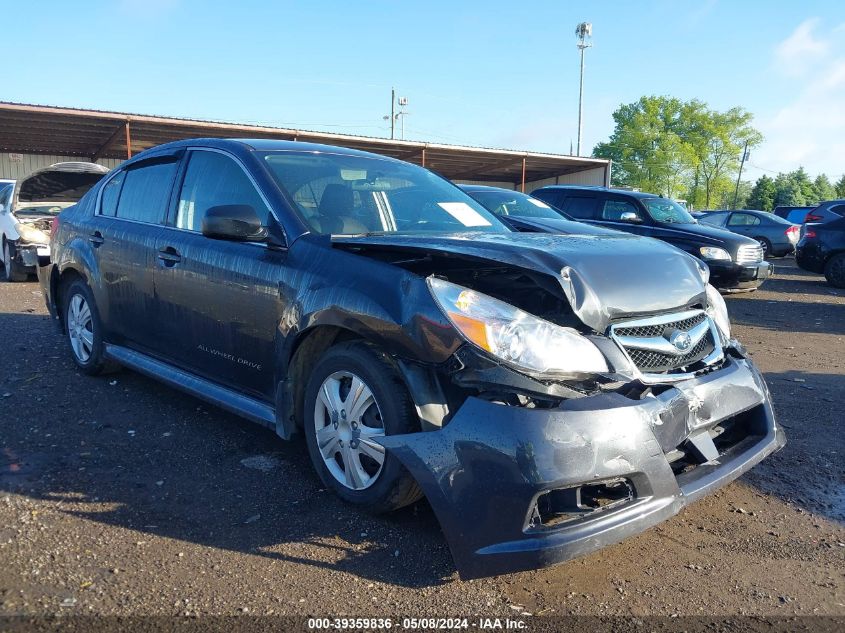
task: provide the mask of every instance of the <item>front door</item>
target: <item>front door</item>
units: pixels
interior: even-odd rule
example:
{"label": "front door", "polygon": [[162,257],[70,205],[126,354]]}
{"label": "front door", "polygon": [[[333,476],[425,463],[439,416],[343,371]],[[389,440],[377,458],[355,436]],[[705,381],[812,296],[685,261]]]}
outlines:
{"label": "front door", "polygon": [[285,265],[286,251],[271,249],[261,243],[241,243],[208,238],[201,234],[202,217],[209,208],[221,205],[250,205],[257,211],[265,225],[272,221],[269,206],[241,164],[232,157],[219,151],[197,149],[189,153],[173,215],[156,245],[155,288],[158,309],[157,316],[168,357],[176,364],[196,374],[268,400],[272,398],[274,390],[275,337],[282,310],[279,291],[280,267]]}

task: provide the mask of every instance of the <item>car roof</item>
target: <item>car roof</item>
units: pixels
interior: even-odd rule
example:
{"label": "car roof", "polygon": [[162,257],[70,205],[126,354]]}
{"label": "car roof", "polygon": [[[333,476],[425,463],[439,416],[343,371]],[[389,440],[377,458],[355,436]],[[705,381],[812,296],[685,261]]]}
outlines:
{"label": "car roof", "polygon": [[458,184],[457,186],[465,191],[484,191],[499,192],[511,194],[515,193],[519,194],[528,195],[518,191],[501,187],[490,186],[486,185],[468,184]]}
{"label": "car roof", "polygon": [[328,153],[373,158],[398,162],[403,162],[384,155],[332,145],[295,141],[268,139],[231,138],[207,138],[203,137],[175,141],[156,146],[142,152],[137,155],[152,151],[171,150],[194,146],[233,150],[260,151],[291,151]]}
{"label": "car roof", "polygon": [[605,192],[630,196],[642,199],[647,198],[661,198],[662,196],[653,193],[636,191],[602,186],[582,185],[550,185],[540,188],[543,190],[563,190],[584,191]]}

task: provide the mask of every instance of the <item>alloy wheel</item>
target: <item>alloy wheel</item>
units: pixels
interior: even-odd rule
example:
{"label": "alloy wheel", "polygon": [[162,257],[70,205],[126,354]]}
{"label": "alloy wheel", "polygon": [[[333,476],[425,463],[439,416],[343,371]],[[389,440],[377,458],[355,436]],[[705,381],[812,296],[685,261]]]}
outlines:
{"label": "alloy wheel", "polygon": [[90,308],[82,294],[74,294],[69,302],[67,314],[67,328],[70,341],[73,352],[80,362],[85,363],[90,359],[93,349],[94,340],[93,325],[93,320]]}
{"label": "alloy wheel", "polygon": [[385,435],[384,423],[373,392],[358,376],[346,371],[338,371],[327,377],[322,383],[315,405],[314,418],[317,446],[328,470],[337,481],[351,490],[363,490],[374,484],[382,470],[385,458],[385,449],[373,439]]}

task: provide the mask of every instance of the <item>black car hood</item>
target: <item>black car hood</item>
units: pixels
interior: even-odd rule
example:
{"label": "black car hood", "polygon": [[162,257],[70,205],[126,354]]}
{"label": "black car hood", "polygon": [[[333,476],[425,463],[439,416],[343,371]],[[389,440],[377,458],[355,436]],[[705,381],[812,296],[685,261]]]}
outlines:
{"label": "black car hood", "polygon": [[108,168],[95,163],[83,162],[66,162],[53,164],[48,167],[37,170],[17,183],[14,195],[16,208],[18,203],[35,202],[76,202],[108,172]]}
{"label": "black car hood", "polygon": [[679,224],[661,223],[657,225],[665,231],[673,231],[680,235],[685,234],[689,236],[704,238],[704,240],[714,245],[722,247],[727,246],[733,256],[736,252],[740,245],[752,243],[756,244],[756,240],[737,234],[725,229],[708,225],[704,223],[690,224]]}
{"label": "black car hood", "polygon": [[496,216],[502,221],[517,230],[523,230],[572,235],[624,235],[621,232],[584,223],[560,218],[539,218],[508,215],[510,216]]}
{"label": "black car hood", "polygon": [[652,314],[676,310],[704,302],[705,290],[701,264],[692,257],[669,245],[655,240],[624,234],[596,235],[559,235],[540,233],[476,233],[415,235],[398,233],[389,235],[351,236],[332,236],[332,244],[365,252],[370,249],[388,251],[429,253],[436,252],[442,255],[498,262],[549,275],[558,281],[578,318],[597,332],[604,332],[613,320],[623,316]]}

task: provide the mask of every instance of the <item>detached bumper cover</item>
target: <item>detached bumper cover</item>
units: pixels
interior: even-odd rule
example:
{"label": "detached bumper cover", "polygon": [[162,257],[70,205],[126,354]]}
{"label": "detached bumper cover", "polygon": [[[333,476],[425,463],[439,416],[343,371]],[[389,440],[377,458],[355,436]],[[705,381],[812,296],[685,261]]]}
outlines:
{"label": "detached bumper cover", "polygon": [[[509,407],[470,398],[443,430],[382,438],[381,443],[393,452],[417,479],[438,517],[461,577],[472,578],[537,568],[573,558],[634,535],[676,514],[688,503],[729,482],[784,445],[786,439],[776,423],[764,379],[748,360],[732,359],[721,371],[676,385],[659,394],[636,401],[614,393],[566,401],[559,409],[543,410]],[[531,521],[537,498],[544,491],[622,477],[633,483],[635,497],[617,508],[589,514],[557,526],[538,529]],[[741,441],[719,453],[718,457],[675,475],[666,454],[740,414],[751,433]]]}

